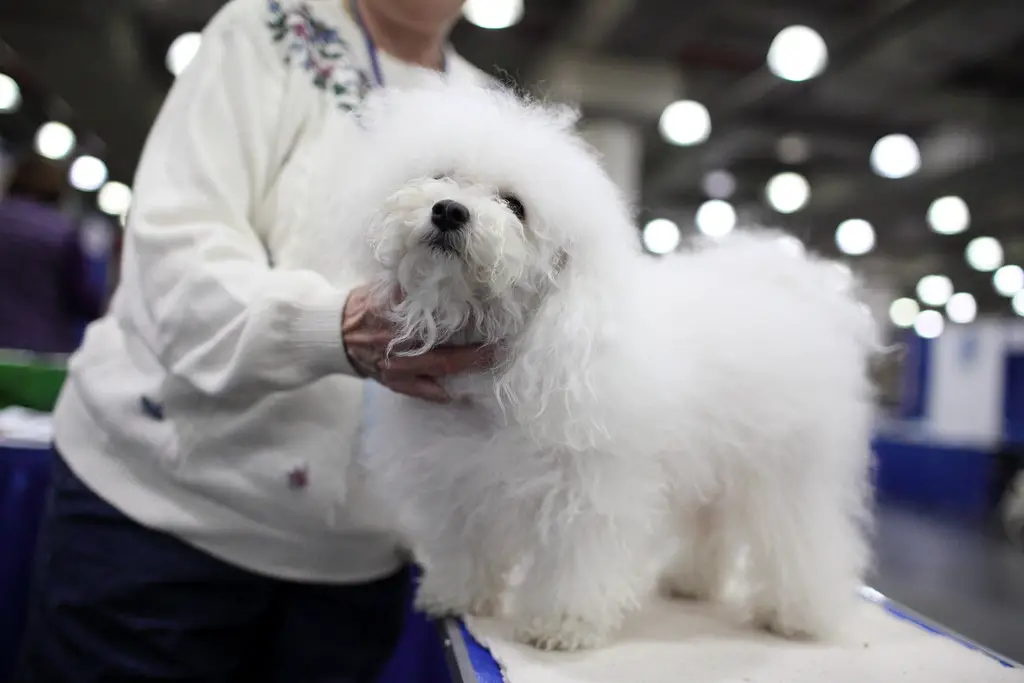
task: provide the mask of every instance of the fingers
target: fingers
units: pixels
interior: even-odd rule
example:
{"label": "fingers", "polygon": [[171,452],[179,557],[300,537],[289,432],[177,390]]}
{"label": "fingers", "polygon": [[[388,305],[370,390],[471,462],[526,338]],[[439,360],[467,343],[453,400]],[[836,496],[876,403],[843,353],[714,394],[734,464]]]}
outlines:
{"label": "fingers", "polygon": [[388,378],[385,373],[380,376],[380,383],[395,392],[437,403],[448,403],[451,399],[445,390],[434,380],[428,377],[408,376],[402,376],[398,378]]}
{"label": "fingers", "polygon": [[374,377],[379,383],[398,393],[437,403],[449,403],[452,399],[435,378],[447,375],[460,373],[471,368],[480,368],[487,367],[493,363],[494,355],[493,347],[449,347],[435,349],[421,356],[409,357],[398,357],[379,361],[374,372],[368,372],[366,376]]}
{"label": "fingers", "polygon": [[391,357],[382,361],[382,368],[387,372],[398,374],[410,374],[434,377],[461,373],[473,369],[484,369],[491,366],[495,359],[495,346],[467,346],[465,347],[440,347],[418,356],[405,356]]}
{"label": "fingers", "polygon": [[[360,286],[351,291],[342,312],[341,331],[343,346],[355,372],[362,377],[374,379],[396,392],[431,401],[444,403],[450,401],[450,397],[435,378],[488,368],[493,365],[496,356],[494,346],[455,347],[437,348],[418,356],[384,357],[395,342],[395,330],[393,325],[381,311],[374,309],[369,286]],[[397,290],[391,293],[393,304],[401,300],[402,293]],[[396,345],[398,349],[407,348],[415,342],[408,341]]]}
{"label": "fingers", "polygon": [[370,328],[366,329],[353,330],[343,337],[347,347],[366,347],[375,350],[384,349],[389,345],[394,336],[394,332],[389,328]]}

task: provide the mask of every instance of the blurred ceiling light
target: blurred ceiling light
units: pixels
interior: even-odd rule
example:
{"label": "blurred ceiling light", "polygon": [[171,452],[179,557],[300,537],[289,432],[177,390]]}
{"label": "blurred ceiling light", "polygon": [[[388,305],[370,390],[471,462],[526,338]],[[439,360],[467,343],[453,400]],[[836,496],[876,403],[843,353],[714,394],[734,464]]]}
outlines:
{"label": "blurred ceiling light", "polygon": [[97,199],[97,203],[101,211],[113,216],[119,216],[124,214],[128,209],[131,203],[132,197],[132,190],[121,182],[111,181],[104,184],[100,190]]}
{"label": "blurred ceiling light", "polygon": [[913,325],[915,332],[921,337],[927,339],[933,339],[938,337],[942,334],[945,324],[943,316],[940,312],[933,310],[923,310],[917,315]]}
{"label": "blurred ceiling light", "polygon": [[19,108],[21,101],[21,94],[20,89],[16,81],[8,75],[0,73],[0,113],[10,113],[14,112]]}
{"label": "blurred ceiling light", "polygon": [[481,28],[490,29],[502,29],[510,27],[516,24],[522,19],[524,12],[524,5],[523,0],[467,0],[463,6],[463,15],[471,23]]}
{"label": "blurred ceiling light", "polygon": [[681,233],[676,223],[667,219],[660,218],[649,221],[644,227],[642,233],[642,241],[645,248],[653,254],[662,255],[675,251],[681,240]]}
{"label": "blurred ceiling light", "polygon": [[810,195],[810,187],[808,181],[800,174],[793,172],[783,172],[770,179],[766,186],[766,196],[771,206],[780,213],[789,214],[800,210],[808,203]]}
{"label": "blurred ceiling light", "polygon": [[970,211],[965,201],[957,196],[945,196],[934,200],[929,207],[927,214],[927,221],[934,232],[943,235],[951,235],[961,233],[968,229],[970,222]]}
{"label": "blurred ceiling light", "polygon": [[836,229],[835,240],[837,247],[845,254],[857,256],[869,253],[875,246],[876,238],[873,226],[865,220],[856,218],[843,221]]}
{"label": "blurred ceiling light", "polygon": [[970,241],[965,250],[965,257],[969,266],[977,271],[986,272],[994,271],[1003,265],[1004,256],[1002,247],[999,241],[992,237],[977,237]]}
{"label": "blurred ceiling light", "polygon": [[61,160],[68,156],[74,147],[76,142],[75,134],[68,126],[62,123],[52,121],[42,125],[37,132],[35,139],[35,148],[39,155],[51,160]]}
{"label": "blurred ceiling light", "polygon": [[1007,297],[1012,297],[1022,290],[1024,290],[1024,269],[1016,265],[1004,265],[994,272],[992,280],[994,288],[999,295]]}
{"label": "blurred ceiling light", "polygon": [[783,29],[773,40],[768,51],[766,61],[769,70],[778,77],[784,80],[796,82],[806,81],[817,76],[823,72],[828,62],[828,49],[821,35],[809,27],[794,25]]}
{"label": "blurred ceiling light", "polygon": [[933,306],[944,306],[953,294],[953,284],[949,277],[942,275],[926,275],[920,279],[916,287],[917,298],[926,305]]}
{"label": "blurred ceiling light", "polygon": [[811,151],[809,142],[805,137],[794,134],[790,134],[779,139],[776,144],[776,155],[783,164],[796,165],[806,162],[810,156]]}
{"label": "blurred ceiling light", "polygon": [[1024,290],[1014,295],[1012,299],[1012,307],[1015,313],[1020,316],[1024,316]]}
{"label": "blurred ceiling light", "polygon": [[972,294],[964,292],[960,292],[953,295],[946,304],[945,308],[947,317],[952,323],[965,324],[973,322],[977,315],[977,304],[975,298]]}
{"label": "blurred ceiling light", "polygon": [[659,130],[664,139],[671,144],[682,146],[692,146],[703,142],[709,137],[711,130],[711,121],[709,112],[703,104],[692,100],[683,100],[674,102],[666,106],[661,115],[659,122]]}
{"label": "blurred ceiling light", "polygon": [[176,77],[184,71],[196,56],[200,48],[202,40],[201,34],[196,32],[189,32],[178,36],[172,43],[167,51],[165,63],[169,72]]}
{"label": "blurred ceiling light", "polygon": [[733,230],[737,222],[737,215],[733,206],[724,200],[712,199],[703,203],[696,212],[695,220],[698,230],[705,235],[715,238],[723,237]]}
{"label": "blurred ceiling light", "polygon": [[895,179],[907,177],[914,174],[920,169],[921,163],[920,151],[917,145],[909,136],[901,134],[893,134],[881,138],[874,145],[870,155],[870,164],[873,171],[878,175],[886,178]]}
{"label": "blurred ceiling light", "polygon": [[736,180],[734,175],[725,170],[715,170],[705,174],[702,183],[702,189],[707,196],[717,199],[727,199],[733,195],[736,189]]}
{"label": "blurred ceiling light", "polygon": [[892,323],[897,327],[906,329],[912,327],[920,311],[918,303],[913,299],[905,297],[893,301],[889,308],[889,316]]}
{"label": "blurred ceiling light", "polygon": [[92,192],[101,188],[107,180],[108,171],[104,161],[89,155],[79,157],[73,162],[69,170],[69,182],[75,188],[84,192]]}

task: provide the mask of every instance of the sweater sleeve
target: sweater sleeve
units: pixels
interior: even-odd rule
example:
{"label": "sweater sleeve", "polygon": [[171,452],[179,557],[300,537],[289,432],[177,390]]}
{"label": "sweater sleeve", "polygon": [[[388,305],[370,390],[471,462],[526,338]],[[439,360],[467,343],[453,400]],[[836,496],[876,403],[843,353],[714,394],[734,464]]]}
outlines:
{"label": "sweater sleeve", "polygon": [[307,106],[304,101],[284,102],[287,71],[283,63],[271,58],[270,35],[253,30],[255,17],[248,24],[230,15],[255,11],[256,3],[234,0],[205,31],[200,53],[172,87],[147,141],[136,178],[134,200],[126,233],[125,263],[139,291],[142,336],[170,374],[208,395],[251,394],[294,389],[334,373],[354,374],[345,354],[341,337],[341,315],[347,296],[313,271],[273,269],[265,247],[251,221],[256,209],[284,162],[281,136],[293,134],[280,126],[282,108]]}

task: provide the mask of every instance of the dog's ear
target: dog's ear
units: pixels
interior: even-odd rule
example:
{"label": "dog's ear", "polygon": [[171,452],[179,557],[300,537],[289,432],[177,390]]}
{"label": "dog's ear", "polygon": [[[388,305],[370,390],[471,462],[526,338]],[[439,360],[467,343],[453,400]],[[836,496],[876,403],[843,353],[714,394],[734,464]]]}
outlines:
{"label": "dog's ear", "polygon": [[517,422],[524,425],[537,440],[547,446],[583,450],[594,447],[604,436],[604,423],[593,369],[602,339],[600,303],[594,295],[600,285],[592,281],[592,274],[582,273],[572,259],[563,255],[549,289],[525,330],[512,344],[498,382],[499,397]]}

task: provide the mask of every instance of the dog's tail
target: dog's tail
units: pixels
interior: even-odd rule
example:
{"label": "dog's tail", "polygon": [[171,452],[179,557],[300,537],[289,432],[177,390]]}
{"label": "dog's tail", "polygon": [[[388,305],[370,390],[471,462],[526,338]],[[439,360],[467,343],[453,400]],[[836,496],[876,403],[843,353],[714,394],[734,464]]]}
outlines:
{"label": "dog's tail", "polygon": [[763,229],[759,230],[737,230],[725,238],[701,243],[697,248],[711,254],[717,249],[731,267],[756,274],[760,281],[777,283],[827,315],[840,330],[861,345],[866,363],[877,354],[884,354],[890,351],[883,343],[882,327],[867,302],[873,297],[870,285],[846,264],[819,256],[808,250],[794,237],[781,231]]}

